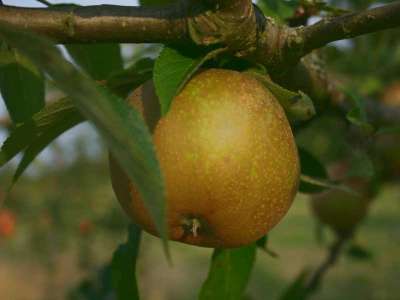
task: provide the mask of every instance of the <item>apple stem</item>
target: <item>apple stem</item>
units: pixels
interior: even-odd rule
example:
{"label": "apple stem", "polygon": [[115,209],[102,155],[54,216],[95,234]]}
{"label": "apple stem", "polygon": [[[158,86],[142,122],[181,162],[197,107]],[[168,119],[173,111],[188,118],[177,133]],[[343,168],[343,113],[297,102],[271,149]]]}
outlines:
{"label": "apple stem", "polygon": [[182,224],[184,228],[185,231],[191,234],[195,237],[197,237],[200,229],[201,227],[201,223],[199,219],[195,217],[189,217],[183,219]]}

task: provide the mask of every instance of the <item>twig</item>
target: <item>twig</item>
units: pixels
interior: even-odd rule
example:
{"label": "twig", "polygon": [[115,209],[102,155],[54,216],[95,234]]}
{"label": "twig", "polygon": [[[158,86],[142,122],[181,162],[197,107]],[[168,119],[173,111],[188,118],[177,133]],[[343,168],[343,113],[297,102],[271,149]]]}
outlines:
{"label": "twig", "polygon": [[337,237],[337,238],[330,248],[328,255],[324,261],[320,265],[311,276],[306,286],[306,292],[310,293],[314,292],[319,286],[323,278],[323,277],[330,268],[335,265],[339,256],[344,245],[347,240],[347,237]]}
{"label": "twig", "polygon": [[313,50],[321,47],[331,42],[338,40],[350,38],[377,31],[400,26],[400,1],[395,1],[395,2],[375,8],[355,13],[350,13],[334,18],[324,19],[313,25],[305,27],[302,29],[302,35],[304,39],[304,51],[303,55]]}
{"label": "twig", "polygon": [[51,3],[46,0],[35,0],[38,2],[44,5],[48,6],[52,6],[52,3]]}

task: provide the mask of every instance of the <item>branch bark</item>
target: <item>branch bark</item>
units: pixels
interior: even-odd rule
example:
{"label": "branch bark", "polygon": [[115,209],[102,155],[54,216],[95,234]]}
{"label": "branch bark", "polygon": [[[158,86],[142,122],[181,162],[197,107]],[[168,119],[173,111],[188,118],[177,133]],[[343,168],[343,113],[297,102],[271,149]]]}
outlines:
{"label": "branch bark", "polygon": [[338,40],[351,38],[365,34],[400,26],[400,0],[392,3],[368,10],[356,13],[350,13],[337,17],[323,20],[313,25],[300,29],[304,42],[304,50],[303,55],[315,49],[322,47],[331,42]]}
{"label": "branch bark", "polygon": [[48,37],[58,43],[87,43],[96,42],[169,43],[190,41],[186,29],[186,18],[189,13],[188,8],[179,4],[162,7],[164,8],[148,7],[132,7],[109,5],[87,6],[77,6],[73,5],[53,6],[45,8],[26,8],[7,6],[0,7],[0,21],[29,30]]}
{"label": "branch bark", "polygon": [[249,0],[191,0],[163,7],[127,7],[111,5],[89,6],[84,7],[72,5],[56,5],[46,8],[22,8],[6,6],[0,6],[0,22],[5,22],[46,36],[59,43],[115,42],[120,43],[164,43],[168,44],[187,43],[194,43],[201,46],[218,45],[228,48],[233,54],[265,65],[271,72],[284,73],[299,62],[301,58],[313,50],[321,47],[332,41],[348,38],[384,29],[400,26],[400,1],[380,7],[356,13],[352,13],[321,21],[313,25],[294,28],[279,24],[272,19],[264,16]]}

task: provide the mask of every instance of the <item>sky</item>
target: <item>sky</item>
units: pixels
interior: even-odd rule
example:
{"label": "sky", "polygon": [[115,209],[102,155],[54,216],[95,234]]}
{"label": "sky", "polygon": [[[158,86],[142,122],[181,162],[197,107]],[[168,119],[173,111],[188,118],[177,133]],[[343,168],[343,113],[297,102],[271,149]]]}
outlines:
{"label": "sky", "polygon": [[[105,4],[124,5],[131,6],[129,5],[134,5],[138,4],[136,0],[48,0],[48,2],[56,4],[63,3],[73,3],[83,5],[94,5]],[[43,7],[44,5],[35,0],[3,0],[4,5],[11,5],[29,7]]]}

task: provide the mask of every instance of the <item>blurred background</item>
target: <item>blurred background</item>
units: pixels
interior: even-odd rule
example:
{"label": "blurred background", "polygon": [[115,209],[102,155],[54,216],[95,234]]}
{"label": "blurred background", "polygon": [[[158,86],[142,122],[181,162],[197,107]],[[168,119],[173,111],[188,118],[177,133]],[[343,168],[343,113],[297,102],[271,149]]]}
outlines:
{"label": "blurred background", "polygon": [[[18,158],[0,170],[0,299],[22,300],[85,299],[112,299],[110,292],[109,263],[113,252],[119,244],[125,240],[128,220],[115,199],[109,178],[107,152],[96,132],[89,124],[84,123],[67,132],[44,150],[10,192],[9,188]],[[370,165],[380,174],[376,190],[367,215],[358,228],[353,240],[347,245],[337,263],[327,274],[320,289],[312,299],[328,299],[399,300],[398,285],[400,281],[400,184],[400,135],[385,135],[368,145],[369,160],[359,155],[358,167],[364,169]],[[247,299],[277,299],[303,269],[316,268],[326,256],[329,243],[335,238],[329,228],[319,225],[310,208],[310,196],[299,194],[288,214],[269,234],[268,249],[277,255],[261,251],[257,252],[257,260],[247,292]],[[381,103],[390,110],[399,110],[400,103],[400,30],[389,30],[348,41],[336,42],[322,50],[320,54],[326,62],[324,66],[340,84],[368,103]],[[172,243],[173,266],[168,266],[158,239],[144,233],[138,260],[138,280],[142,299],[155,300],[179,300],[196,299],[197,293],[207,274],[212,250]],[[363,151],[364,141],[354,140],[354,134],[345,118],[334,112],[321,114],[306,126],[295,131],[298,145],[310,152],[326,166]],[[265,1],[260,4],[264,11],[273,11],[283,18],[291,17],[295,11],[291,1]],[[154,56],[159,49],[155,47],[123,45],[122,50],[127,64],[143,54]],[[344,9],[364,9],[384,2],[356,0],[329,2]],[[110,4],[133,5],[132,0],[106,1],[69,1],[83,5],[94,4]],[[34,0],[4,0],[4,5],[43,6]],[[1,142],[7,137],[6,121],[8,116],[1,101]],[[49,95],[58,91],[49,88]],[[314,22],[319,19],[314,17],[308,22]],[[55,0],[51,3],[63,3]]]}

